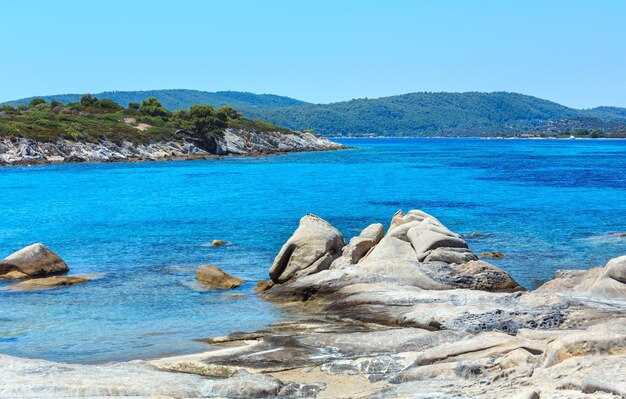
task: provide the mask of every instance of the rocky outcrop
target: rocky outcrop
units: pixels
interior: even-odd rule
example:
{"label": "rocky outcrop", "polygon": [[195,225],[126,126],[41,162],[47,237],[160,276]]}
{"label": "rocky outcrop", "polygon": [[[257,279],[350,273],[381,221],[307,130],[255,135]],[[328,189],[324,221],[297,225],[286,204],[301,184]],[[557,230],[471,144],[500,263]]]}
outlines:
{"label": "rocky outcrop", "polygon": [[267,298],[304,299],[316,294],[321,296],[334,293],[343,287],[357,284],[392,283],[436,290],[462,288],[499,292],[512,292],[523,290],[506,272],[486,262],[478,261],[478,257],[469,250],[465,241],[458,235],[452,232],[437,219],[421,211],[413,210],[406,214],[400,210],[393,217],[388,231],[384,238],[382,224],[369,225],[359,236],[352,238],[339,257],[339,247],[344,243],[340,233],[325,221],[317,217],[305,216],[294,234],[282,248],[270,270],[270,276],[277,284],[262,295]]}
{"label": "rocky outcrop", "polygon": [[314,215],[309,214],[302,218],[298,228],[280,250],[271,267],[269,273],[270,279],[276,283],[284,283],[293,278],[297,278],[316,273],[328,269],[334,260],[340,256],[345,242],[340,232],[324,220]]}
{"label": "rocky outcrop", "polygon": [[227,273],[215,266],[211,265],[204,265],[199,267],[196,272],[196,279],[212,289],[230,289],[235,288],[243,284],[244,281]]}
{"label": "rocky outcrop", "polygon": [[[0,262],[0,275],[6,274],[15,271],[23,274],[29,277],[38,277],[66,273],[69,271],[67,264],[56,254],[41,243],[35,243],[20,250],[8,256]],[[14,272],[13,275],[16,276]]]}
{"label": "rocky outcrop", "polygon": [[98,142],[83,142],[60,139],[55,142],[39,142],[29,138],[9,139],[0,139],[0,165],[21,165],[63,162],[98,162],[144,160],[187,159],[199,159],[211,156],[234,155],[258,155],[302,151],[317,151],[342,149],[341,145],[305,132],[257,132],[228,128],[222,134],[198,137],[195,133],[180,132],[180,139],[149,143],[115,142],[103,140]]}

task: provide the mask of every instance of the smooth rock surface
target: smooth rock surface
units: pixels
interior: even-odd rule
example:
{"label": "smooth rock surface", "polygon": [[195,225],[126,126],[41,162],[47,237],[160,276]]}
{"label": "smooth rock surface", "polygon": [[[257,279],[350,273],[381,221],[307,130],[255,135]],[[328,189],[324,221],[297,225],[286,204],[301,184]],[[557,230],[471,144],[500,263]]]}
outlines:
{"label": "smooth rock surface", "polygon": [[276,283],[283,283],[297,276],[300,277],[315,273],[329,268],[333,261],[340,255],[345,242],[340,232],[324,220],[314,215],[309,214],[301,218],[299,226],[290,238],[283,246],[271,266],[269,274],[271,279]]}
{"label": "smooth rock surface", "polygon": [[35,243],[20,250],[8,256],[0,262],[0,274],[5,274],[11,271],[18,271],[31,277],[35,277],[66,273],[70,270],[65,262],[56,254],[41,243]]}

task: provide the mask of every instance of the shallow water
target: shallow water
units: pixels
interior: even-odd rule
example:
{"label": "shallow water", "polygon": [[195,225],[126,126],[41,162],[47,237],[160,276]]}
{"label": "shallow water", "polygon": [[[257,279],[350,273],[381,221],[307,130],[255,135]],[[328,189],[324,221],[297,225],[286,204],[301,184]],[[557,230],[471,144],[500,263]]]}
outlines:
{"label": "shallow water", "polygon": [[[349,238],[371,222],[387,223],[395,210],[418,208],[435,215],[454,231],[461,233],[481,232],[484,236],[467,238],[474,252],[498,250],[507,258],[491,261],[509,272],[521,283],[530,288],[549,278],[556,269],[587,268],[604,264],[607,259],[626,253],[626,239],[609,234],[626,231],[626,141],[556,140],[402,139],[353,139],[341,141],[357,148],[352,150],[279,156],[197,161],[58,165],[0,168],[0,258],[34,242],[43,242],[67,261],[73,273],[102,273],[105,277],[87,284],[34,293],[0,292],[0,353],[84,363],[143,358],[199,351],[206,347],[192,339],[260,328],[287,317],[281,310],[250,295],[257,280],[265,277],[274,256],[305,213],[312,212],[328,220]],[[246,280],[246,284],[231,292],[198,291],[194,285],[195,266],[210,262]],[[205,247],[215,238],[235,243],[226,247]],[[250,294],[243,298],[228,298],[232,292]]]}

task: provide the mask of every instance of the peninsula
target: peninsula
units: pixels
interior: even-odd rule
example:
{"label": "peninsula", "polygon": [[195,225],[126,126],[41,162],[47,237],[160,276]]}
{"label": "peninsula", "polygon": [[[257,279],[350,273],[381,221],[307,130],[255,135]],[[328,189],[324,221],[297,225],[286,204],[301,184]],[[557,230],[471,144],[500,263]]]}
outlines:
{"label": "peninsula", "polygon": [[299,151],[333,150],[343,148],[340,144],[316,136],[310,132],[301,132],[283,128],[263,121],[244,118],[235,108],[224,106],[216,109],[209,105],[192,105],[189,109],[172,112],[166,109],[157,98],[151,97],[139,102],[130,102],[126,108],[109,99],[99,99],[88,94],[82,96],[78,102],[64,104],[58,101],[49,102],[40,98],[32,99],[28,106],[13,107],[6,105],[0,107],[0,165],[26,165],[59,162],[91,162],[184,159],[198,159],[212,156],[233,155],[263,155]]}

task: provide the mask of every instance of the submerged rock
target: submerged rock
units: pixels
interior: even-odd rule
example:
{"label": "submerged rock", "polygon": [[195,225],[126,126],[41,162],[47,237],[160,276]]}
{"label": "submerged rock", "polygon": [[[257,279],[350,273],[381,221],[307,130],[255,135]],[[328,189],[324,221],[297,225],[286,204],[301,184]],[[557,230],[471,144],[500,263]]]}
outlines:
{"label": "submerged rock", "polygon": [[88,282],[100,277],[100,275],[77,275],[75,276],[56,276],[40,278],[34,278],[26,280],[10,287],[10,290],[15,291],[31,291],[48,289],[52,288],[76,285]]}
{"label": "submerged rock", "polygon": [[299,226],[288,241],[284,244],[274,261],[269,272],[270,277],[274,283],[284,283],[295,277],[301,277],[328,269],[334,260],[340,255],[345,242],[340,232],[324,220],[314,215],[310,214],[301,218]]}
{"label": "submerged rock", "polygon": [[13,271],[17,271],[31,277],[35,277],[66,273],[70,270],[65,262],[56,254],[41,243],[37,243],[26,247],[10,255],[0,262],[0,274],[5,274]]}
{"label": "submerged rock", "polygon": [[244,281],[223,271],[217,267],[212,265],[204,265],[199,267],[196,272],[196,279],[210,287],[216,289],[231,289],[242,285]]}

